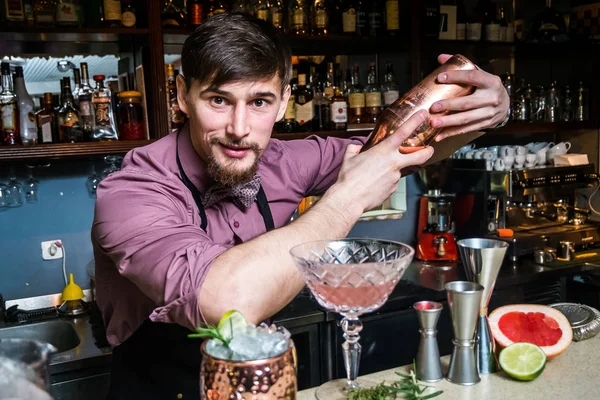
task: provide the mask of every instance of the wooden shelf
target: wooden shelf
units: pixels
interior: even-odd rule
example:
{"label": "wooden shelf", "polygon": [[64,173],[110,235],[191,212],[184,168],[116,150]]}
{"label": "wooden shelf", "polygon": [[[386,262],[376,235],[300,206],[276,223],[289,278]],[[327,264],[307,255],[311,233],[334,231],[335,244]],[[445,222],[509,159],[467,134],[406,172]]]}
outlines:
{"label": "wooden shelf", "polygon": [[329,137],[348,138],[355,136],[366,136],[371,133],[372,129],[367,129],[363,130],[339,131],[328,131],[306,132],[284,133],[274,133],[272,136],[273,139],[286,140],[295,140],[304,139],[312,135],[316,135],[323,138]]}
{"label": "wooden shelf", "polygon": [[44,161],[60,159],[74,159],[105,155],[110,154],[124,154],[134,148],[144,146],[151,143],[153,140],[136,140],[134,141],[120,141],[102,142],[80,143],[71,144],[67,143],[61,144],[55,144],[39,145],[28,147],[24,147],[10,146],[0,147],[0,163],[30,161]]}
{"label": "wooden shelf", "polygon": [[538,122],[528,123],[530,122],[510,122],[502,128],[495,130],[491,130],[489,134],[525,134],[550,133],[571,132],[590,129],[598,129],[598,124],[591,121],[578,122],[574,121],[575,122],[558,122],[554,123]]}
{"label": "wooden shelf", "polygon": [[[321,36],[303,35],[286,35],[285,35],[295,55],[328,55],[357,54],[367,54],[391,52],[395,53],[402,52],[408,52],[410,48],[410,42],[407,37],[400,36],[396,37],[385,36],[369,37],[363,37],[336,35]],[[167,29],[163,31],[163,41],[165,45],[166,52],[176,52],[190,34],[192,30],[186,29]]]}
{"label": "wooden shelf", "polygon": [[126,40],[129,41],[136,37],[148,34],[148,29],[138,28],[70,28],[36,27],[10,27],[6,28],[0,28],[0,32],[3,40],[10,41],[31,41],[35,40],[48,41],[69,42],[73,41],[80,42],[117,42]]}

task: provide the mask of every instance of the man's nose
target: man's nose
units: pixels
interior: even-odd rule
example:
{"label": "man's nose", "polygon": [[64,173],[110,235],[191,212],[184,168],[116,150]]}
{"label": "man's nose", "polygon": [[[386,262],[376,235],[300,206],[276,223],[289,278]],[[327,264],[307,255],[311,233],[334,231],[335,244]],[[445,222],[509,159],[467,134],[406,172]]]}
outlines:
{"label": "man's nose", "polygon": [[250,133],[250,126],[248,122],[246,109],[245,105],[235,105],[231,114],[231,118],[230,122],[228,126],[227,133],[234,136],[238,138],[242,138]]}

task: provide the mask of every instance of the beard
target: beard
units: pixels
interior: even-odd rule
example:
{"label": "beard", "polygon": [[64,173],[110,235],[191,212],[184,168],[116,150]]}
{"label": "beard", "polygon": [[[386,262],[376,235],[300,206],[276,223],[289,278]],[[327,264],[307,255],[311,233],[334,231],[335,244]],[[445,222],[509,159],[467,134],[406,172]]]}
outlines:
{"label": "beard", "polygon": [[248,148],[255,155],[253,165],[242,170],[237,169],[235,165],[243,163],[245,159],[242,160],[230,159],[227,165],[220,164],[213,152],[209,153],[207,160],[207,175],[218,184],[222,186],[229,187],[249,181],[257,174],[259,159],[262,153],[259,147],[256,143],[247,143],[243,141],[234,141],[223,138],[211,138],[210,143],[211,147],[222,145],[232,147]]}

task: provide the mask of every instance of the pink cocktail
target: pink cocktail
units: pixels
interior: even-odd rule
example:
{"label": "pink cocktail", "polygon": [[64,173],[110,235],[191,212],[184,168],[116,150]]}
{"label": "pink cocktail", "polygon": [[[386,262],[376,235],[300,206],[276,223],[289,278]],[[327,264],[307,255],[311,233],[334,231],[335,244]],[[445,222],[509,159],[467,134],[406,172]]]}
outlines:
{"label": "pink cocktail", "polygon": [[346,340],[343,344],[344,360],[348,379],[335,381],[322,385],[317,391],[317,398],[332,400],[336,398],[346,398],[347,391],[359,388],[357,380],[361,348],[359,341],[359,334],[362,330],[362,324],[359,319],[360,315],[377,310],[384,304],[413,258],[414,251],[410,246],[397,242],[373,239],[342,239],[310,242],[294,247],[290,252],[306,283],[321,306],[328,310],[339,313],[344,317],[340,323]]}

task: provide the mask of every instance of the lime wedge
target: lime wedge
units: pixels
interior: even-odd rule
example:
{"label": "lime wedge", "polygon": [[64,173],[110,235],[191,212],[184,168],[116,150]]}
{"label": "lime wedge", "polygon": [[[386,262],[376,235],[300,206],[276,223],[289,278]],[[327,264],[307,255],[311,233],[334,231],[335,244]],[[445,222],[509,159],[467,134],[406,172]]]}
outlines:
{"label": "lime wedge", "polygon": [[218,331],[224,339],[228,341],[232,339],[234,332],[239,331],[246,327],[247,323],[243,315],[239,311],[235,310],[230,310],[224,314],[219,323],[217,327]]}
{"label": "lime wedge", "polygon": [[545,367],[546,363],[546,356],[543,350],[536,345],[529,343],[514,343],[502,350],[499,356],[499,363],[503,370],[510,376],[515,379],[523,381],[530,381],[535,379],[541,374]]}

